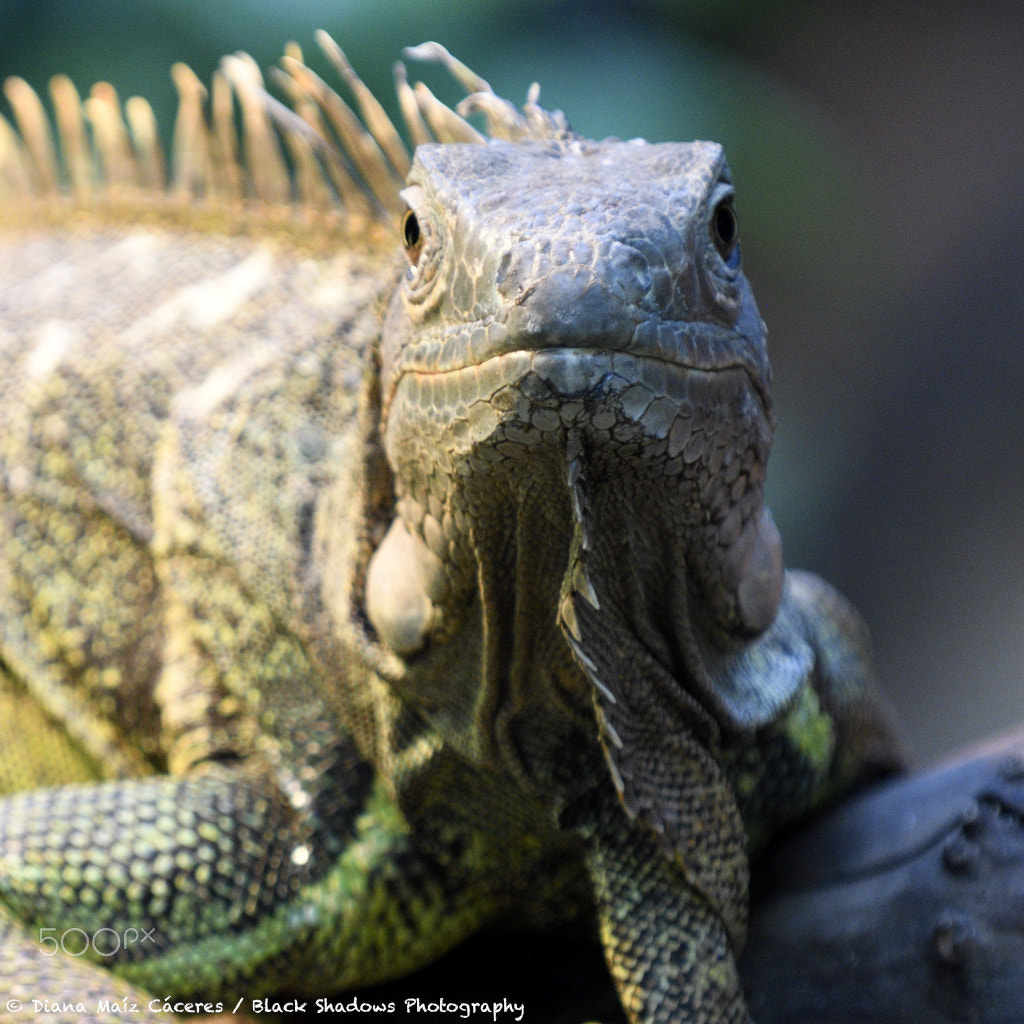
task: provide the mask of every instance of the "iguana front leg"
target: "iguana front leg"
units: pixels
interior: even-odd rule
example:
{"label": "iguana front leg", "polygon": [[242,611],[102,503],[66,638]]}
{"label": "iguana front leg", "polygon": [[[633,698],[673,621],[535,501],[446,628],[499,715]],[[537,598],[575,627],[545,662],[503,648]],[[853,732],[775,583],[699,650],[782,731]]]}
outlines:
{"label": "iguana front leg", "polygon": [[[474,929],[492,909],[482,888],[452,886],[450,876],[472,866],[445,862],[417,845],[393,803],[378,784],[352,786],[359,795],[345,815],[346,834],[328,830],[275,792],[266,775],[245,767],[214,766],[189,776],[60,788],[20,795],[0,803],[0,973],[19,982],[8,998],[19,999],[31,1019],[34,999],[73,1006],[49,1019],[70,1021],[147,1020],[150,996],[159,997],[152,1019],[169,1019],[160,1012],[164,997],[192,1002],[202,1012],[218,1012],[283,989],[323,994],[412,970]],[[108,966],[121,980],[105,978],[92,964]],[[138,1011],[126,1014],[114,1004],[126,998]]]}
{"label": "iguana front leg", "polygon": [[[194,545],[167,555],[160,568],[167,595],[165,669],[161,684],[174,775],[21,793],[0,803],[0,905],[22,925],[0,938],[0,963],[17,970],[23,988],[79,1005],[81,991],[104,991],[84,964],[101,964],[151,995],[224,1005],[284,990],[324,994],[406,973],[447,950],[495,912],[503,879],[493,872],[489,884],[480,875],[503,858],[482,835],[452,833],[458,826],[446,820],[414,835],[381,781],[319,697],[318,679],[299,640],[267,606],[245,591],[230,568]],[[62,941],[71,955],[41,960],[25,941]],[[72,1010],[67,1020],[89,1019],[97,1004],[86,1002],[88,1013]]]}

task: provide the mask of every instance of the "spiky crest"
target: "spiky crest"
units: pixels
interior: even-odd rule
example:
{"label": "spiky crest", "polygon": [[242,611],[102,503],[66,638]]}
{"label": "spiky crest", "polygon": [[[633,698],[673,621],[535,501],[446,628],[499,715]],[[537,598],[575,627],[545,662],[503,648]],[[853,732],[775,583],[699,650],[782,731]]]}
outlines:
{"label": "spiky crest", "polygon": [[[208,90],[184,63],[171,70],[179,98],[169,175],[152,110],[145,100],[133,96],[122,108],[114,88],[99,82],[84,102],[67,76],[51,79],[53,124],[37,94],[22,78],[8,78],[3,87],[14,115],[15,127],[0,116],[0,196],[5,203],[70,196],[76,207],[131,203],[182,208],[202,200],[216,210],[283,210],[302,215],[329,215],[351,226],[391,218],[402,205],[398,195],[411,162],[403,137],[333,39],[321,30],[315,38],[350,91],[359,113],[305,63],[298,45],[291,43],[272,77],[287,102],[271,97],[256,63],[243,52],[224,58]],[[414,147],[425,142],[481,142],[486,138],[465,119],[478,111],[486,118],[487,134],[494,138],[555,140],[570,134],[563,116],[537,107],[535,85],[522,112],[495,95],[488,83],[434,42],[404,51],[410,59],[439,62],[469,94],[456,111],[444,105],[422,82],[410,85],[403,64],[395,64],[394,73],[403,129]]]}

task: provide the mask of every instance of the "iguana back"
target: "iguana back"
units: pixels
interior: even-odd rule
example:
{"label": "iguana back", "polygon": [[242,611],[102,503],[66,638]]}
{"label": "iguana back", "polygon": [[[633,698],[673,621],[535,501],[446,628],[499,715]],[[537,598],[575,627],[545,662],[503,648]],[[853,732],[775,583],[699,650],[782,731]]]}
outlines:
{"label": "iguana back", "polygon": [[[100,84],[83,106],[69,80],[53,79],[58,144],[35,95],[17,79],[6,85],[22,133],[1,126],[0,177],[9,197],[0,210],[0,275],[4,283],[1,400],[4,410],[0,471],[11,496],[4,524],[4,664],[36,700],[23,703],[19,689],[7,693],[11,714],[32,716],[39,706],[68,732],[78,750],[63,750],[64,732],[52,735],[56,748],[76,763],[65,764],[29,731],[22,760],[7,752],[0,792],[68,780],[64,774],[106,777],[167,766],[152,697],[162,666],[162,606],[152,564],[154,459],[173,404],[215,402],[259,371],[304,351],[312,392],[331,394],[330,409],[319,413],[327,441],[304,436],[306,446],[343,444],[354,418],[363,365],[382,305],[401,272],[389,228],[408,157],[397,134],[326,35],[322,44],[346,72],[378,132],[376,139],[290,49],[288,87],[307,120],[273,107],[289,126],[282,137],[272,127],[259,73],[247,58],[229,58],[213,84],[213,118],[202,109],[204,89],[184,66],[174,68],[181,104],[176,132],[173,181],[163,181],[164,163],[145,101],[129,100],[127,125],[112,90]],[[54,646],[42,656],[31,636],[43,628]],[[291,175],[279,139],[287,140],[299,173]],[[237,478],[252,499],[264,482]],[[238,139],[231,107],[240,108],[245,133]],[[410,130],[419,137],[429,132],[417,112]],[[274,534],[269,527],[251,538],[254,547]],[[449,111],[449,134],[463,123]],[[35,593],[39,575],[54,585]],[[283,592],[276,578],[265,589]],[[407,109],[411,91],[401,82]]]}

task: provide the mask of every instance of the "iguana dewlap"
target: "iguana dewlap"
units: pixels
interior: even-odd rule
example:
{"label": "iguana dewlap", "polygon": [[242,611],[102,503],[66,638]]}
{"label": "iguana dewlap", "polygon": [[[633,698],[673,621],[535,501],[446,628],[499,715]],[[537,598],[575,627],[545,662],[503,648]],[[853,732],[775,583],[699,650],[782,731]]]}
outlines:
{"label": "iguana dewlap", "polygon": [[[110,91],[99,90],[85,106],[105,185],[91,172],[78,100],[61,81],[56,100],[70,199],[61,196],[47,128],[31,92],[10,87],[21,136],[3,126],[0,151],[0,348],[0,780],[11,796],[0,804],[0,974],[30,1020],[36,992],[82,1005],[50,1019],[147,1019],[150,995],[208,1008],[286,990],[324,995],[395,976],[427,962],[487,922],[513,912],[543,926],[596,913],[610,968],[631,1021],[706,1024],[747,1019],[733,958],[744,940],[749,852],[778,826],[898,760],[857,615],[820,580],[783,571],[780,540],[763,498],[773,419],[765,331],[742,269],[731,177],[719,146],[585,140],[531,101],[520,114],[444,54],[490,124],[486,140],[421,89],[400,88],[417,151],[410,167],[395,133],[337,51],[329,47],[358,96],[369,133],[291,50],[285,84],[296,111],[271,130],[256,71],[235,57],[215,84],[207,122],[196,82],[181,68],[177,176],[165,194],[144,108],[130,107],[132,145]],[[227,78],[241,102],[247,165],[240,165]],[[293,179],[280,159],[279,138],[291,152]]]}

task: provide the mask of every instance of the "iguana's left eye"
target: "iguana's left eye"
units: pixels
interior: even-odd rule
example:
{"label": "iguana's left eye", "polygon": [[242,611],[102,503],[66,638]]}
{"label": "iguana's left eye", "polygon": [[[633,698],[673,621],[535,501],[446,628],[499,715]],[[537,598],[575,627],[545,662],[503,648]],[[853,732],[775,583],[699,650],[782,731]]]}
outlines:
{"label": "iguana's left eye", "polygon": [[731,270],[739,266],[739,236],[738,223],[731,194],[722,199],[714,209],[711,220],[711,230],[712,242],[723,261]]}
{"label": "iguana's left eye", "polygon": [[413,267],[418,264],[423,245],[423,240],[418,218],[412,209],[406,211],[402,221],[401,232],[407,258]]}

